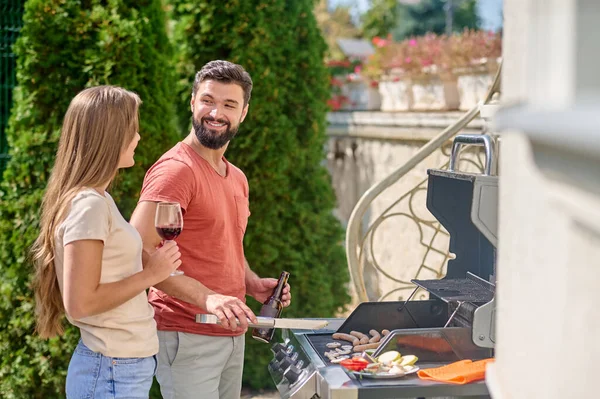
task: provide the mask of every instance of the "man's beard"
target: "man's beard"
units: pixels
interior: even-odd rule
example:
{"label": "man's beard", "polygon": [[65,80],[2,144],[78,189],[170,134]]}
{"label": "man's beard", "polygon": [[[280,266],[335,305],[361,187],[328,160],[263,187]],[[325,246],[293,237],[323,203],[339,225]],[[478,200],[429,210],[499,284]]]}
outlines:
{"label": "man's beard", "polygon": [[[227,144],[237,133],[239,125],[232,128],[231,124],[228,121],[220,119],[215,119],[209,116],[204,116],[199,122],[196,118],[192,117],[192,123],[195,134],[201,145],[210,149],[216,150],[221,148]],[[225,131],[221,133],[217,131],[205,127],[204,122],[213,122],[225,124],[227,127]]]}

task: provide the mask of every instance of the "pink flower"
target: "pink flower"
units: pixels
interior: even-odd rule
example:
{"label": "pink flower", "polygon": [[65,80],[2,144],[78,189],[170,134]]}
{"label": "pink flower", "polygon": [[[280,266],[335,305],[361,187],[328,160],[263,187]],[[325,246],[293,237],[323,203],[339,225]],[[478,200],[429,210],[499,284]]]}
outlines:
{"label": "pink flower", "polygon": [[344,84],[343,83],[341,80],[332,77],[331,80],[331,85],[335,87],[340,87]]}
{"label": "pink flower", "polygon": [[360,74],[362,69],[362,66],[358,65],[357,65],[354,70],[355,75],[356,74]]}
{"label": "pink flower", "polygon": [[375,46],[379,48],[384,47],[387,45],[387,41],[386,40],[376,36],[372,40],[372,42]]}
{"label": "pink flower", "polygon": [[406,57],[404,60],[404,62],[408,64],[409,62],[410,64],[412,60],[411,57]]}
{"label": "pink flower", "polygon": [[414,47],[417,45],[417,41],[414,39],[410,39],[409,42],[409,46]]}
{"label": "pink flower", "polygon": [[331,99],[327,101],[327,105],[334,111],[339,109],[340,108],[340,104],[338,100],[334,99]]}

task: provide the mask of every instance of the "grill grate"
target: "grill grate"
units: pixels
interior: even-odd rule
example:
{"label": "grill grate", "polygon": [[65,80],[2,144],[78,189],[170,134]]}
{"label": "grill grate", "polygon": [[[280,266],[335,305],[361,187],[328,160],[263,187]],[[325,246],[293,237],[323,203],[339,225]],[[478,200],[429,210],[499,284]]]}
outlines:
{"label": "grill grate", "polygon": [[[325,345],[330,342],[338,342],[342,345],[351,345],[351,343],[347,341],[339,340],[335,340],[332,338],[332,334],[307,334],[306,336],[313,348],[317,353],[322,361],[328,366],[332,365],[329,359],[323,354],[332,350]],[[353,352],[349,355],[350,357]]]}
{"label": "grill grate", "polygon": [[494,296],[494,285],[470,273],[467,273],[467,278],[463,279],[418,280],[410,280],[416,285],[426,290],[433,296],[447,303],[454,302],[486,303],[492,300]]}

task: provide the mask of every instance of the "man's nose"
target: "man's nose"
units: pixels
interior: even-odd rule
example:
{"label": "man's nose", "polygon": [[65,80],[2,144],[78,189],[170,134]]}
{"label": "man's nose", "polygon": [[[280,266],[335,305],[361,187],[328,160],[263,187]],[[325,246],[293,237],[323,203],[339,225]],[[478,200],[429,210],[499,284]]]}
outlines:
{"label": "man's nose", "polygon": [[210,111],[209,115],[215,119],[219,119],[219,118],[221,115],[221,113],[218,106],[216,106]]}

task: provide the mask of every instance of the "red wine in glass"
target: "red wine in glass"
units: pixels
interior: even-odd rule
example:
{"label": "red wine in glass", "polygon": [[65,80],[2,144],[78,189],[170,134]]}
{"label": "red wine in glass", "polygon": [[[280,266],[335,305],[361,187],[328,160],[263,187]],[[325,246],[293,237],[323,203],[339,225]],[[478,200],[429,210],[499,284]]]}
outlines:
{"label": "red wine in glass", "polygon": [[158,226],[160,227],[156,227],[156,229],[160,237],[164,240],[173,240],[179,236],[181,234],[182,228],[178,227],[168,226]]}
{"label": "red wine in glass", "polygon": [[[159,202],[157,205],[155,217],[155,227],[158,234],[165,241],[175,240],[181,233],[183,228],[183,219],[180,204],[176,202]],[[176,270],[170,276],[175,276],[184,274],[182,271]]]}

